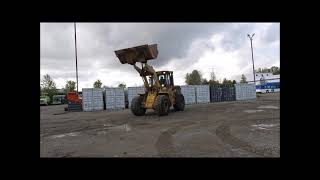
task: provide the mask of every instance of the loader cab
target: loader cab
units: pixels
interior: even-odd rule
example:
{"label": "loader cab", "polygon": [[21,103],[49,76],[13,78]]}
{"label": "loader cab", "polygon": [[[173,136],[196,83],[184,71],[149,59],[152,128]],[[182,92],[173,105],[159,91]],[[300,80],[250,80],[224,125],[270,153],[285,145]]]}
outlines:
{"label": "loader cab", "polygon": [[[156,72],[161,86],[163,87],[164,86],[174,86],[173,76],[173,72],[171,71],[158,71],[160,72]],[[155,85],[155,80],[154,82],[153,76],[150,75],[147,77],[148,81],[149,87],[151,87]]]}
{"label": "loader cab", "polygon": [[156,72],[160,82],[161,86],[174,86],[173,75],[173,71],[159,71],[157,72]]}

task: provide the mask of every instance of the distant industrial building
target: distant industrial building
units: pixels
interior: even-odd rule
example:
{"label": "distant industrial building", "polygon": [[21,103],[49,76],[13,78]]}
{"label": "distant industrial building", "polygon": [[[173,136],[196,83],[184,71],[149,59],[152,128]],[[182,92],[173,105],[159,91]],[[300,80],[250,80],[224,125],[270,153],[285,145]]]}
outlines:
{"label": "distant industrial building", "polygon": [[280,74],[278,75],[273,75],[273,73],[257,73],[255,74],[256,78],[256,92],[261,93],[279,92],[280,90]]}

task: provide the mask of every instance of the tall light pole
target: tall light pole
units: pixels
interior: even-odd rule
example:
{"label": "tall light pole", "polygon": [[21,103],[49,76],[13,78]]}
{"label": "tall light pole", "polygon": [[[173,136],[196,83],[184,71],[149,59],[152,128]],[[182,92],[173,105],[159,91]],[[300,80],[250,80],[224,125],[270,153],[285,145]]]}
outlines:
{"label": "tall light pole", "polygon": [[74,27],[75,37],[75,50],[76,64],[76,74],[77,88],[77,94],[78,92],[78,74],[77,59],[77,49],[76,34],[76,23],[74,23]]}
{"label": "tall light pole", "polygon": [[252,43],[253,37],[255,34],[254,32],[251,37],[248,33],[249,40],[250,38],[251,46],[252,60],[253,65],[253,69],[254,83],[256,86],[255,75],[254,63],[253,52]]}

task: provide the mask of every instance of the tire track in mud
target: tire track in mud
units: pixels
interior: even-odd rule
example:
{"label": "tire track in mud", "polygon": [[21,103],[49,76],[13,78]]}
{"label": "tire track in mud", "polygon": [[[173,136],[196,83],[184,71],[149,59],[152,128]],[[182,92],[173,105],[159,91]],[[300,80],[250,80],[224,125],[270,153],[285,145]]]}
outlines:
{"label": "tire track in mud", "polygon": [[58,135],[70,133],[84,132],[95,131],[104,130],[102,129],[113,127],[117,125],[106,126],[100,125],[102,124],[98,124],[96,125],[89,125],[83,126],[76,128],[71,128],[59,129],[53,132],[47,132],[41,133],[41,137],[45,138]]}
{"label": "tire track in mud", "polygon": [[[207,126],[212,123],[217,124],[223,123],[226,120],[224,119],[215,120],[215,121],[207,119],[207,114],[205,109],[203,110],[203,114],[200,118],[199,116],[198,119],[203,119],[203,120],[195,122],[176,122],[172,123],[177,125],[161,133],[155,145],[156,148],[160,157],[181,157],[184,155],[180,155],[175,148],[173,143],[173,139],[172,136],[180,130],[190,126],[200,125],[201,126]],[[216,132],[212,133],[215,134],[215,133]]]}
{"label": "tire track in mud", "polygon": [[183,122],[185,123],[180,123],[180,124],[173,127],[161,133],[155,145],[156,148],[160,157],[178,157],[180,156],[176,150],[174,146],[172,137],[175,133],[184,128],[198,123],[193,122]]}
{"label": "tire track in mud", "polygon": [[230,125],[223,123],[222,125],[218,126],[216,130],[216,134],[222,141],[231,145],[236,148],[239,148],[246,151],[256,154],[260,156],[273,156],[272,151],[271,149],[262,149],[251,146],[250,144],[237,138],[231,134],[230,129]]}

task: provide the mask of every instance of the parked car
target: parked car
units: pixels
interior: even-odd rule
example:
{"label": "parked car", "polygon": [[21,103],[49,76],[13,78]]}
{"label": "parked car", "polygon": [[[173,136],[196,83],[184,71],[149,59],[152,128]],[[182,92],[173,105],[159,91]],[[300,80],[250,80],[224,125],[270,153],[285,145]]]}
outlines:
{"label": "parked car", "polygon": [[49,105],[50,102],[50,98],[47,96],[40,96],[40,105]]}
{"label": "parked car", "polygon": [[53,98],[53,103],[51,103],[57,105],[60,104],[67,104],[67,100],[65,95],[54,95]]}

